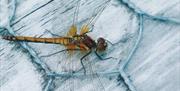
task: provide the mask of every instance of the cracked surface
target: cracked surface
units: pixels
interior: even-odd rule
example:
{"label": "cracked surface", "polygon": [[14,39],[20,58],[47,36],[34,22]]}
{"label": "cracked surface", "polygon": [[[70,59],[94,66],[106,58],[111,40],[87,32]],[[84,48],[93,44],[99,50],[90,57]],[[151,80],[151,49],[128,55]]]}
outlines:
{"label": "cracked surface", "polygon": [[[141,1],[135,0],[112,0],[109,5],[103,12],[95,24],[94,30],[89,35],[96,39],[99,37],[103,37],[115,44],[108,47],[108,51],[104,55],[105,57],[112,56],[118,58],[117,60],[112,60],[100,61],[93,53],[84,61],[88,72],[88,74],[84,75],[79,59],[81,58],[82,54],[78,52],[70,58],[66,52],[48,57],[40,57],[41,55],[45,55],[64,49],[63,46],[51,44],[43,44],[18,42],[11,42],[0,39],[0,90],[3,91],[75,91],[125,91],[129,90],[132,91],[171,91],[169,90],[178,91],[180,88],[180,74],[178,70],[180,67],[179,59],[180,49],[179,45],[180,41],[180,12],[177,7],[180,7],[180,3],[178,0],[168,3],[168,0],[158,0],[160,1],[152,0],[151,1],[145,0]],[[0,36],[11,34],[12,35],[54,37],[45,30],[50,31],[61,36],[65,35],[73,21],[73,15],[77,0],[30,0],[26,1],[20,0],[11,0],[8,3],[6,0],[2,0],[3,5],[0,5],[0,30]],[[95,10],[104,5],[105,0],[82,0],[79,8],[78,27],[82,26],[88,19],[99,11]],[[71,71],[75,71],[75,73],[70,73]],[[91,74],[97,72],[98,76],[95,74]]]}

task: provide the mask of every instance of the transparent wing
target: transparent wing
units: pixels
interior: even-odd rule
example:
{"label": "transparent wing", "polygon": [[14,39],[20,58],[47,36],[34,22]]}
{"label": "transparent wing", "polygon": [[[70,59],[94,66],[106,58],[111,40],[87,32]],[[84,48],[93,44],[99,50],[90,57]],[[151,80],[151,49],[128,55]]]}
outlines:
{"label": "transparent wing", "polygon": [[99,76],[94,70],[92,66],[92,62],[89,62],[88,65],[89,70],[90,78],[94,87],[93,89],[96,91],[105,91],[105,87],[104,87],[102,82]]}
{"label": "transparent wing", "polygon": [[104,2],[100,7],[95,10],[95,13],[98,12],[97,14],[94,14],[96,15],[91,18],[90,19],[88,23],[87,24],[87,25],[92,26],[93,26],[102,13],[105,9],[106,8],[108,7],[109,3],[111,0],[107,0],[109,1]]}
{"label": "transparent wing", "polygon": [[88,25],[83,25],[80,32],[80,35],[82,35],[89,32],[89,29]]}
{"label": "transparent wing", "polygon": [[72,25],[67,33],[68,38],[69,37],[73,37],[73,36],[77,35],[77,27],[74,25]]}
{"label": "transparent wing", "polygon": [[[76,35],[77,35],[77,26],[75,25],[78,19],[78,15],[80,3],[81,0],[79,0],[77,3],[77,5],[75,9],[73,20],[73,23],[69,30],[67,34],[68,37],[72,37]],[[72,44],[71,45],[67,45],[66,48],[69,49],[75,49],[78,47],[76,45]],[[72,53],[73,55],[73,50],[69,51],[70,56]]]}
{"label": "transparent wing", "polygon": [[[77,27],[74,25],[72,25],[69,30],[67,34],[67,37],[71,37],[72,39],[73,36],[77,35]],[[72,44],[64,46],[68,49],[75,49],[76,47],[76,45]],[[73,50],[71,50],[67,52],[71,55],[72,53],[73,55]]]}
{"label": "transparent wing", "polygon": [[[85,34],[92,31],[95,23],[101,14],[109,4],[110,0],[106,1],[108,2],[105,2],[105,5],[103,2],[102,6],[101,6],[98,8],[97,8],[96,12],[98,12],[96,15],[89,19],[88,23],[82,26],[80,34],[81,35]],[[92,26],[91,30],[90,27],[90,26]]]}

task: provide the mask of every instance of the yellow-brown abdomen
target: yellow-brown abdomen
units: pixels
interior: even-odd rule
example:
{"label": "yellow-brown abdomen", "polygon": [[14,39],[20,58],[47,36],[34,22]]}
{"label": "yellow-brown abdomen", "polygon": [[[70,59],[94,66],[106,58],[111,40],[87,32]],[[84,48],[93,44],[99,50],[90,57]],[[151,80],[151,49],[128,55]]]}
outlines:
{"label": "yellow-brown abdomen", "polygon": [[71,43],[72,41],[72,39],[68,37],[53,38],[36,38],[32,37],[18,36],[3,36],[3,40],[4,39],[12,41],[23,41],[30,42],[43,43],[47,43],[58,44],[67,45]]}

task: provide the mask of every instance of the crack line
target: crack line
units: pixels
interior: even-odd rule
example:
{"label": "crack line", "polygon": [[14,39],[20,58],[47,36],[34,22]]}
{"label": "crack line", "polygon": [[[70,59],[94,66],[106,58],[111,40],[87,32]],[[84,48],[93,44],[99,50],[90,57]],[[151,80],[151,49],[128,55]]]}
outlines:
{"label": "crack line", "polygon": [[132,49],[132,50],[126,60],[121,63],[123,64],[119,67],[119,71],[121,76],[124,80],[125,84],[127,84],[128,88],[132,91],[137,91],[135,87],[128,77],[129,76],[125,73],[124,69],[125,69],[127,65],[130,61],[135,52],[138,47],[139,44],[142,37],[143,27],[143,15],[142,14],[138,14],[139,16],[139,32],[137,40],[133,48]]}
{"label": "crack line", "polygon": [[71,74],[67,72],[55,73],[56,72],[50,73],[47,75],[50,76],[61,77],[72,76],[74,77],[75,76],[79,77],[77,76],[82,76],[95,75],[97,73],[99,74],[97,75],[107,76],[105,75],[119,74],[119,71],[113,71],[109,72],[97,72],[93,74],[88,74],[84,75],[84,73],[78,72]]}
{"label": "crack line", "polygon": [[119,1],[123,3],[121,4],[123,4],[136,13],[144,15],[152,19],[163,21],[169,22],[177,24],[180,24],[180,20],[167,17],[157,16],[155,16],[151,15],[137,7],[136,5],[128,0],[120,0]]}
{"label": "crack line", "polygon": [[53,84],[53,78],[51,77],[49,77],[49,79],[46,86],[45,85],[44,91],[50,91],[51,84]]}
{"label": "crack line", "polygon": [[[46,64],[38,57],[36,52],[29,46],[28,47],[27,43],[23,42],[18,42],[22,47],[23,48],[26,50],[27,50],[28,54],[34,59],[30,59],[32,60],[32,63],[34,63],[38,65],[38,67],[39,67],[46,73],[44,74],[48,74],[50,71],[50,70]],[[7,24],[3,25],[5,26],[0,26],[0,28],[5,29],[7,29],[8,33],[14,36],[17,34],[13,31],[13,29],[10,25],[14,16],[15,16],[16,8],[16,0],[13,0],[12,3],[13,4],[12,7],[13,8],[11,13],[9,10],[9,14],[10,14],[8,18]],[[51,78],[50,77],[50,81],[47,83],[50,84],[49,82],[51,82]],[[8,3],[6,2],[4,1],[4,3]]]}
{"label": "crack line", "polygon": [[119,70],[123,70],[129,62],[131,59],[136,50],[137,49],[141,39],[142,39],[143,25],[143,15],[142,14],[138,14],[139,16],[139,25],[138,23],[139,27],[139,32],[137,40],[133,48],[132,49],[132,50],[125,61],[123,61],[121,66]]}
{"label": "crack line", "polygon": [[[134,11],[137,15],[138,14],[140,20],[139,21],[139,32],[137,40],[134,47],[133,46],[132,50],[125,61],[123,61],[123,62],[119,69],[120,74],[124,80],[125,84],[127,84],[128,88],[132,91],[137,91],[136,89],[128,77],[129,76],[125,73],[124,69],[130,61],[135,52],[138,47],[139,44],[142,37],[143,27],[143,16],[146,16],[151,19],[163,21],[169,22],[177,24],[180,24],[180,22],[179,20],[166,17],[156,16],[151,15],[145,12],[140,9],[134,4],[128,0],[118,0],[120,1],[126,6],[130,9]],[[22,47],[28,51],[29,55],[30,55],[34,58],[33,61],[35,63],[39,66],[45,71],[46,75],[50,76],[46,86],[45,87],[44,91],[49,91],[50,87],[53,82],[53,80],[52,75],[53,77],[66,76],[71,74],[59,73],[55,74],[51,72],[47,65],[43,62],[40,59],[37,55],[37,54],[31,47],[26,44],[28,43],[22,42],[18,42]],[[15,15],[16,7],[16,0],[13,0],[13,4],[12,6],[13,10],[11,15],[9,17],[9,21],[6,27],[0,27],[1,28],[6,28],[11,35],[16,35],[11,26],[12,26],[20,21],[24,18],[36,11],[45,6],[55,0],[51,0],[39,7],[34,10],[33,10],[24,16],[23,16],[13,23],[11,23]],[[108,73],[98,72],[98,74],[103,74],[101,75],[108,74],[114,73],[112,72]],[[77,73],[73,75],[81,76],[81,73]],[[115,74],[116,72],[116,71],[114,72]]]}
{"label": "crack line", "polygon": [[53,1],[55,0],[51,0],[46,3],[31,11],[25,15],[21,17],[12,23],[11,22],[11,26],[15,25],[16,24],[22,20],[24,18],[28,16],[38,10],[47,5]]}

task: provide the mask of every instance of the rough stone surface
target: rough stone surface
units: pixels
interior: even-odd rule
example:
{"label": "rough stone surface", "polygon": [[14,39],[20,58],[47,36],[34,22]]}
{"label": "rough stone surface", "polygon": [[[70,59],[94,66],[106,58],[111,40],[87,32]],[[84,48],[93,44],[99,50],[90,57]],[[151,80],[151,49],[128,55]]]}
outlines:
{"label": "rough stone surface", "polygon": [[[97,20],[94,24],[93,32],[88,33],[95,41],[99,37],[103,37],[113,43],[113,45],[109,44],[107,51],[103,53],[103,57],[114,57],[117,59],[111,59],[102,61],[93,53],[88,56],[84,61],[88,75],[83,75],[83,70],[79,60],[84,54],[80,52],[76,52],[70,57],[67,52],[64,52],[50,56],[44,57],[41,56],[46,55],[65,49],[65,47],[57,44],[32,43],[12,42],[0,38],[0,91],[126,91],[133,90],[129,84],[134,85],[135,89],[134,91],[179,91],[180,89],[180,31],[180,1],[178,0],[171,1],[167,0],[111,0],[109,4],[97,19]],[[8,35],[12,34],[26,36],[57,37],[50,34],[53,33],[61,36],[65,36],[69,28],[73,23],[74,12],[77,6],[78,0],[16,0],[16,9],[14,17],[8,21],[13,11],[12,2],[15,0],[0,0],[0,36]],[[91,17],[93,17],[98,14],[101,8],[106,5],[107,1],[103,0],[81,0],[79,8],[78,19],[76,23],[79,30],[82,25],[87,23]],[[123,78],[122,74],[118,73],[122,66],[130,82]],[[9,21],[10,22],[11,28],[7,28]],[[74,76],[69,76],[72,74],[77,74]],[[13,32],[10,30],[12,28]],[[126,66],[126,61],[128,61]]]}

